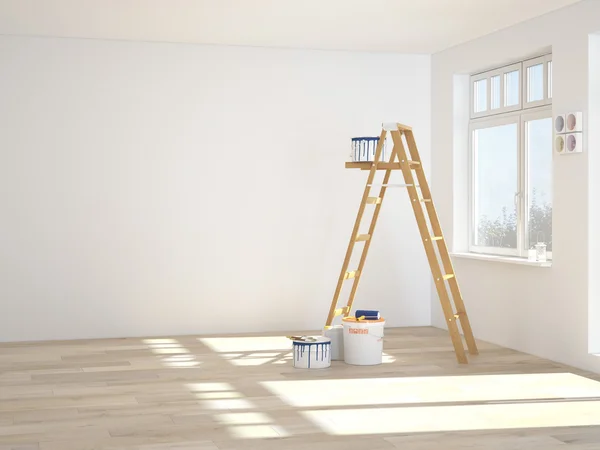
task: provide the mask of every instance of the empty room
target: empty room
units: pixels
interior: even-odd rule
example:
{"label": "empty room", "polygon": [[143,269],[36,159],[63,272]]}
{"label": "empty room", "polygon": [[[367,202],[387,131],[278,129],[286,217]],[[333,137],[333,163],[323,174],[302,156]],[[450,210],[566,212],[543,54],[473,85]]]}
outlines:
{"label": "empty room", "polygon": [[600,9],[599,0],[305,0],[0,0],[0,450],[600,450],[600,243]]}

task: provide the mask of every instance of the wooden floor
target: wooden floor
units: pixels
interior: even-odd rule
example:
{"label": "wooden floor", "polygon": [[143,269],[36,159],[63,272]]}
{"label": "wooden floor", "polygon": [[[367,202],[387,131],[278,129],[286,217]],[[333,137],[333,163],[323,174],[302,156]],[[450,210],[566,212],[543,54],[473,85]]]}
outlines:
{"label": "wooden floor", "polygon": [[552,362],[480,342],[480,354],[467,366],[457,365],[446,331],[427,328],[386,329],[385,364],[373,367],[356,367],[337,362],[324,371],[293,369],[288,341],[278,335],[253,335],[222,337],[179,337],[155,339],[121,339],[42,343],[0,344],[0,450],[184,449],[191,450],[376,450],[380,449],[439,450],[472,449],[600,450],[600,378]]}

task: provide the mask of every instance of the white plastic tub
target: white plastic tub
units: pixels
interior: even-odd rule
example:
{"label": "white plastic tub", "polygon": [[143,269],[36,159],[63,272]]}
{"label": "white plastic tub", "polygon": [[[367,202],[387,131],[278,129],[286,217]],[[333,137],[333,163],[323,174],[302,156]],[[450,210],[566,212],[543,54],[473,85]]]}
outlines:
{"label": "white plastic tub", "polygon": [[331,360],[335,361],[338,360],[344,360],[344,352],[343,329],[343,325],[336,325],[329,328],[324,329],[323,335],[331,339]]}
{"label": "white plastic tub", "polygon": [[356,365],[377,365],[382,363],[383,349],[383,343],[385,319],[371,320],[359,320],[353,317],[342,318],[343,328],[344,360],[347,364]]}

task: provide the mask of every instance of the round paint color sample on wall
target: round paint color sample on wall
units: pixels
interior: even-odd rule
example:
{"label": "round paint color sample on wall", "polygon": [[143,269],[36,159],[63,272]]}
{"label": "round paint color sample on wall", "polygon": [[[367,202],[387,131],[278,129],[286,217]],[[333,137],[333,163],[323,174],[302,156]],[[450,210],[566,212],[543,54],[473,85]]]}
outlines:
{"label": "round paint color sample on wall", "polygon": [[567,119],[567,127],[568,131],[572,131],[576,129],[577,123],[577,119],[575,115],[573,114],[568,114]]}
{"label": "round paint color sample on wall", "polygon": [[574,135],[569,135],[567,138],[567,149],[569,152],[573,152],[575,150],[577,143],[577,141]]}
{"label": "round paint color sample on wall", "polygon": [[557,133],[561,133],[565,131],[565,120],[564,116],[560,115],[555,118],[554,127],[555,125],[555,130]]}
{"label": "round paint color sample on wall", "polygon": [[565,145],[565,141],[563,136],[557,136],[555,139],[555,148],[556,152],[560,153],[564,152]]}
{"label": "round paint color sample on wall", "polygon": [[583,116],[582,112],[571,112],[566,115],[566,122],[567,132],[583,132]]}

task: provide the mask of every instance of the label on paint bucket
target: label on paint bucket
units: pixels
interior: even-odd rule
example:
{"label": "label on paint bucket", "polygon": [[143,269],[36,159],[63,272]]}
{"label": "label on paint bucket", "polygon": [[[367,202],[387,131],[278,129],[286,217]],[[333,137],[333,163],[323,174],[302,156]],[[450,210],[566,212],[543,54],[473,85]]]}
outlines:
{"label": "label on paint bucket", "polygon": [[364,329],[356,328],[349,327],[349,333],[352,334],[369,334],[369,330],[368,329]]}

